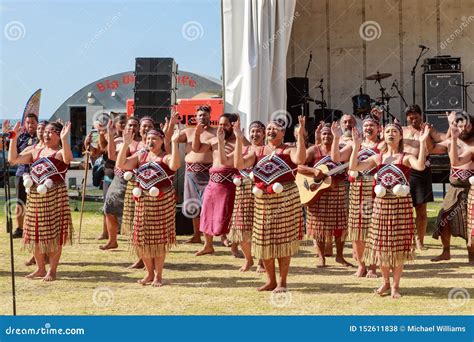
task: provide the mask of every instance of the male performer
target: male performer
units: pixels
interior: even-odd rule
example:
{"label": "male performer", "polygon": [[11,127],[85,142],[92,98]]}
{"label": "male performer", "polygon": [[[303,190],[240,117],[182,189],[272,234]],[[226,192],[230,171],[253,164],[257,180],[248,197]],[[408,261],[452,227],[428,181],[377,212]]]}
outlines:
{"label": "male performer", "polygon": [[[203,192],[209,181],[209,169],[211,168],[213,160],[212,155],[212,149],[202,153],[197,153],[192,150],[192,143],[194,139],[196,128],[187,128],[182,130],[178,143],[186,143],[185,150],[186,155],[185,158],[186,165],[184,185],[183,212],[193,214],[193,236],[185,243],[201,243],[200,222],[200,215],[194,215],[189,208],[193,208],[197,205],[201,206]],[[210,126],[210,119],[211,107],[207,105],[202,105],[197,108],[196,113],[196,121],[204,128],[200,136],[202,141],[208,141],[215,137],[218,129]],[[169,124],[172,132],[177,121],[172,119]]]}
{"label": "male performer", "polygon": [[[427,214],[427,203],[433,201],[432,182],[432,174],[428,157],[424,171],[418,171],[413,169],[410,175],[410,190],[414,208],[415,206],[416,216],[415,223],[417,232],[416,239],[416,243],[417,249],[424,249],[423,241],[426,231],[428,221]],[[411,105],[405,109],[405,114],[407,122],[407,126],[403,127],[403,132],[404,152],[417,156],[419,152],[419,139],[424,125],[423,124],[421,108],[417,105]],[[439,142],[445,140],[448,135],[437,132],[433,127],[430,131],[430,138],[428,141],[428,149],[432,147],[433,142]]]}
{"label": "male performer", "polygon": [[[260,287],[258,291],[286,292],[287,279],[291,258],[299,249],[299,242],[303,237],[303,219],[298,189],[294,181],[297,165],[305,164],[306,156],[306,151],[304,139],[305,123],[305,116],[299,116],[299,123],[300,127],[297,147],[289,147],[284,143],[285,127],[278,121],[269,122],[266,129],[267,144],[261,147],[257,153],[252,153],[242,156],[243,137],[238,120],[234,125],[234,130],[237,140],[235,151],[236,168],[242,170],[253,166],[252,172],[255,185],[253,190],[255,196],[254,222],[252,236],[252,250],[255,257],[263,260],[267,276],[267,283]],[[280,280],[277,281],[275,269],[275,259],[279,260]]]}
{"label": "male performer", "polygon": [[[442,206],[437,218],[433,238],[438,239],[440,236],[443,247],[443,252],[438,256],[430,260],[434,262],[445,260],[450,260],[450,240],[451,236],[464,238],[467,242],[467,204],[470,185],[469,179],[474,173],[469,162],[459,166],[459,161],[453,158],[450,176],[450,186],[443,201]],[[459,137],[454,138],[459,154],[462,155],[474,144],[474,131],[471,123],[474,118],[469,113],[460,113],[455,115],[454,123],[449,127],[456,126],[456,133]],[[429,153],[444,153],[450,149],[453,139],[448,139],[440,143],[435,144]],[[468,252],[471,258],[471,252],[468,245]]]}
{"label": "male performer", "polygon": [[[28,164],[20,164],[17,169],[15,181],[17,197],[17,210],[16,217],[17,227],[13,234],[13,238],[21,238],[23,234],[23,227],[25,211],[25,206],[27,197],[23,183],[22,176],[29,172],[30,168]],[[38,119],[35,113],[30,113],[25,116],[25,120],[23,128],[23,132],[16,138],[17,150],[19,154],[27,148],[32,146],[38,142],[38,139],[36,135]]]}

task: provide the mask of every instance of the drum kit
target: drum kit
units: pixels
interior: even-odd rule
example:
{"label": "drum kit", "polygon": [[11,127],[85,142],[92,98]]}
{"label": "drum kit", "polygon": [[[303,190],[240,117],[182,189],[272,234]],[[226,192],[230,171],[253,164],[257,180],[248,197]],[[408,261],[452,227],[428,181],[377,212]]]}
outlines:
{"label": "drum kit", "polygon": [[[381,81],[392,76],[390,73],[381,73],[377,71],[377,73],[367,76],[365,79],[369,81],[374,81],[379,86],[380,96],[372,99],[368,94],[364,94],[360,86],[360,93],[352,97],[353,109],[353,114],[356,116],[361,118],[371,113],[381,119],[383,124],[391,121],[396,118],[390,113],[390,108],[389,101],[400,96],[404,103],[407,104],[403,96],[398,87],[398,84],[396,80],[392,83],[391,89],[395,89],[399,96],[393,96],[388,94],[387,90],[383,85]],[[308,97],[306,101],[316,103],[320,108],[314,109],[314,115],[317,122],[321,120],[323,121],[330,122],[340,119],[342,115],[342,111],[335,109],[326,108],[326,103],[324,99],[324,95],[323,80],[321,79],[318,87],[320,90],[321,96],[321,100],[316,100]]]}

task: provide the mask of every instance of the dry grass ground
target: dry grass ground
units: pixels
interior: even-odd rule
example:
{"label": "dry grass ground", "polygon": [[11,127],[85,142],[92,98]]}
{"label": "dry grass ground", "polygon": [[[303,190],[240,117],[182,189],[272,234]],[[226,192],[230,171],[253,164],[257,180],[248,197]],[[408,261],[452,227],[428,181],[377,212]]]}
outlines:
{"label": "dry grass ground", "polygon": [[[448,300],[448,294],[452,288],[464,288],[473,298],[474,270],[468,266],[464,241],[459,239],[453,239],[452,260],[448,262],[432,263],[428,260],[441,252],[440,242],[427,237],[426,244],[429,249],[418,254],[415,262],[407,266],[401,285],[404,297],[399,300],[375,296],[371,293],[380,283],[379,279],[356,278],[352,275],[355,270],[337,266],[330,257],[327,269],[316,269],[314,252],[311,246],[305,246],[293,260],[289,280],[290,294],[285,297],[272,298],[271,293],[258,293],[255,288],[264,282],[265,276],[252,271],[244,274],[238,271],[242,261],[232,257],[228,248],[218,246],[214,256],[194,257],[197,246],[179,244],[168,256],[165,267],[165,286],[161,288],[142,287],[135,282],[144,276],[143,270],[129,270],[125,268],[135,259],[128,252],[126,240],[121,236],[119,249],[112,251],[101,251],[95,238],[101,229],[101,216],[96,212],[97,204],[88,204],[89,211],[85,214],[81,244],[64,248],[59,271],[59,280],[51,283],[24,279],[25,275],[32,271],[32,267],[26,267],[23,262],[30,257],[27,253],[20,251],[20,240],[15,240],[14,244],[16,268],[18,314],[23,315],[242,315],[367,315],[473,314],[472,299],[461,306],[453,305],[461,303]],[[0,236],[0,315],[11,314],[9,246],[8,236],[3,230]],[[438,203],[430,205],[431,224],[439,206]],[[79,220],[79,214],[73,211],[73,221],[77,229]],[[0,227],[5,227],[5,216],[3,212],[0,217]],[[351,250],[347,244],[346,259],[351,260]]]}

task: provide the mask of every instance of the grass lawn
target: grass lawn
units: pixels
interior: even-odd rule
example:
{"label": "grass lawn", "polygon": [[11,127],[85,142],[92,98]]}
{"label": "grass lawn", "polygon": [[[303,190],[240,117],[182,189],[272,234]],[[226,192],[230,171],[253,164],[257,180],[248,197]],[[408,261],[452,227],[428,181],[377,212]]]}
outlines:
{"label": "grass lawn", "polygon": [[[329,258],[327,269],[317,269],[313,248],[307,243],[292,261],[289,279],[289,294],[284,297],[274,297],[269,293],[258,293],[255,288],[264,282],[265,276],[254,271],[243,273],[238,271],[242,261],[232,257],[228,248],[217,246],[215,255],[198,257],[193,256],[199,246],[179,244],[167,257],[164,274],[165,284],[162,288],[143,287],[135,282],[144,276],[144,271],[125,269],[135,258],[129,254],[126,239],[121,236],[117,250],[107,252],[99,250],[99,242],[95,238],[101,230],[102,216],[97,211],[98,203],[88,203],[84,219],[81,243],[64,248],[58,272],[58,281],[47,283],[37,280],[28,280],[23,277],[32,271],[34,267],[25,267],[24,262],[30,255],[20,250],[20,240],[14,240],[17,298],[17,311],[19,315],[229,315],[364,315],[402,315],[441,314],[445,315],[474,314],[472,302],[459,300],[466,292],[474,297],[474,269],[467,264],[467,256],[464,240],[453,238],[452,259],[448,262],[432,263],[428,260],[441,252],[441,243],[428,237],[426,241],[427,250],[419,253],[414,263],[407,265],[401,285],[403,297],[399,300],[378,297],[371,293],[379,285],[380,279],[355,278],[352,274],[356,271],[336,265],[333,258]],[[0,315],[11,314],[11,285],[8,235],[4,233],[5,217],[3,209],[0,218],[0,261]],[[429,205],[430,226],[432,227],[440,202]],[[458,301],[448,300],[448,293],[455,288],[465,289],[458,292]],[[77,231],[79,224],[79,212],[73,212],[73,221]],[[347,259],[353,261],[348,243],[345,250]],[[180,243],[185,237],[179,237]]]}

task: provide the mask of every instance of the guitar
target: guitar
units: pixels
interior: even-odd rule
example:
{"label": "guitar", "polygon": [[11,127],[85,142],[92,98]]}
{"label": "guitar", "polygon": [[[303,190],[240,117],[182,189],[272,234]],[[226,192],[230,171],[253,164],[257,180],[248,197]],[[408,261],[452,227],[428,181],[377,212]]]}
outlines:
{"label": "guitar", "polygon": [[345,169],[349,166],[349,163],[345,163],[331,170],[330,171],[326,165],[319,165],[317,169],[321,170],[325,176],[324,178],[317,180],[314,176],[310,176],[299,173],[297,173],[295,178],[295,182],[298,188],[300,196],[300,200],[303,205],[310,205],[314,203],[325,191],[329,190],[332,184],[332,180],[331,176]]}

